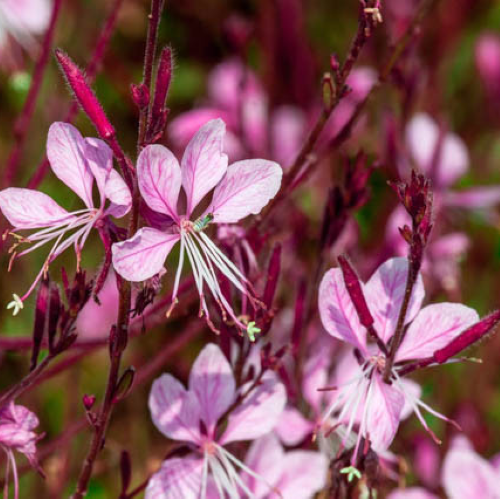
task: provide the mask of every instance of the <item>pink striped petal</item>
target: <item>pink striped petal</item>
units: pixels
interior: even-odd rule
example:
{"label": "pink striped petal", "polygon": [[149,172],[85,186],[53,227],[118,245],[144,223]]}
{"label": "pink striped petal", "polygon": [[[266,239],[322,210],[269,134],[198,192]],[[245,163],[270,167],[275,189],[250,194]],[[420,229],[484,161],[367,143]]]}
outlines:
{"label": "pink striped petal", "polygon": [[292,407],[287,407],[283,412],[275,429],[275,431],[285,445],[290,446],[294,446],[302,442],[307,436],[313,432],[315,424],[308,420],[296,409]]}
{"label": "pink striped petal", "polygon": [[282,169],[277,163],[265,160],[257,159],[253,160],[245,160],[236,162],[229,166],[226,175],[215,189],[212,202],[205,212],[214,214],[214,223],[234,223],[251,214],[258,214],[277,193],[281,185]]}
{"label": "pink striped petal", "polygon": [[107,179],[113,167],[113,153],[107,144],[102,140],[95,138],[84,138],[85,148],[85,157],[89,167],[96,181],[100,196],[101,206],[104,202],[105,196],[105,187]]}
{"label": "pink striped petal", "polygon": [[[245,398],[243,403],[236,408],[231,414],[228,419],[228,425],[219,443],[223,444],[235,441],[246,440],[252,440],[268,433],[276,426],[286,403],[286,392],[284,386],[273,377],[267,378]],[[251,385],[251,381],[241,387],[241,393],[245,393]]]}
{"label": "pink striped petal", "polygon": [[137,172],[139,189],[144,200],[153,211],[168,215],[175,220],[178,220],[177,205],[181,184],[181,173],[179,164],[173,153],[163,146],[159,145],[149,145],[141,152],[137,161]]}
{"label": "pink striped petal", "polygon": [[234,400],[235,396],[235,382],[231,366],[218,346],[214,344],[207,344],[198,356],[191,370],[189,380],[189,389],[195,393],[199,402],[201,416],[210,434],[213,432],[218,418],[224,414]]}
{"label": "pink striped petal", "polygon": [[112,169],[109,173],[109,175],[106,181],[104,192],[105,196],[110,202],[110,204],[106,211],[106,213],[111,215],[116,218],[121,218],[130,210],[132,202],[132,197],[129,188],[121,176],[116,170]]}
{"label": "pink striped petal", "polygon": [[186,390],[180,382],[172,376],[168,374],[164,374],[153,382],[149,398],[149,407],[153,422],[160,432],[172,440],[196,443],[200,442],[200,431],[199,427],[200,415],[200,410],[199,403],[194,393]]}
{"label": "pink striped petal", "polygon": [[92,192],[93,181],[94,179],[86,158],[86,143],[78,130],[73,126],[68,123],[57,122],[50,125],[47,142],[47,155],[52,169],[56,176],[69,187],[83,200],[87,207],[93,207]]}
{"label": "pink striped petal", "polygon": [[187,197],[187,207],[186,214],[189,217],[194,209],[205,195],[217,185],[226,172],[228,161],[227,155],[223,153],[223,141],[225,133],[225,124],[220,118],[209,122],[199,129],[186,148],[181,162],[182,176],[182,184]]}
{"label": "pink striped petal", "polygon": [[189,457],[183,458],[175,458],[164,461],[159,471],[152,476],[145,491],[145,499],[199,499],[202,488],[203,464],[203,460]]}
{"label": "pink striped petal", "polygon": [[[408,260],[405,258],[394,258],[388,260],[381,265],[372,276],[365,287],[366,300],[375,321],[374,326],[380,338],[386,342],[391,338],[394,333],[399,315],[400,309],[404,298],[408,269]],[[405,319],[405,323],[409,322],[413,319],[420,309],[425,293],[421,275],[420,274],[413,289],[412,295]]]}
{"label": "pink striped petal", "polygon": [[379,375],[375,374],[370,385],[371,393],[365,403],[368,403],[366,430],[367,435],[371,442],[373,449],[378,452],[382,452],[388,449],[396,434],[399,425],[401,413],[403,409],[405,400],[403,394],[393,386],[385,383]]}
{"label": "pink striped petal", "polygon": [[478,321],[479,317],[476,311],[464,305],[456,303],[440,303],[426,306],[417,316],[409,328],[397,352],[396,361],[424,358],[432,356],[435,351],[444,347],[452,340],[468,327]]}
{"label": "pink striped petal", "polygon": [[11,187],[0,191],[0,209],[11,225],[17,229],[29,229],[54,226],[64,221],[69,220],[74,217],[57,204],[52,198],[41,192],[29,189]]}
{"label": "pink striped petal", "polygon": [[157,274],[162,269],[168,254],[172,248],[180,238],[180,234],[168,234],[152,228],[142,228],[131,239],[118,243],[113,244],[112,249],[112,257],[113,265],[117,273],[127,280],[138,282],[143,281]]}
{"label": "pink striped petal", "polygon": [[361,325],[345,285],[341,270],[337,268],[328,271],[323,278],[319,288],[319,298],[318,298],[320,317],[324,327],[329,334],[336,338],[349,343],[363,352],[366,352],[366,330]]}

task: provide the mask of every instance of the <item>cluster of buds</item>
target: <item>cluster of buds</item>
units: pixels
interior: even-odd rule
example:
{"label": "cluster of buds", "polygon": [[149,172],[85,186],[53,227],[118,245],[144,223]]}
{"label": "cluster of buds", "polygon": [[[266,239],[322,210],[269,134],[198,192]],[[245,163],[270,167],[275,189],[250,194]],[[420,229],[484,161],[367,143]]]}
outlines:
{"label": "cluster of buds", "polygon": [[396,192],[400,201],[410,216],[412,221],[412,228],[407,225],[399,229],[402,236],[410,246],[410,252],[409,257],[412,268],[412,272],[416,275],[420,268],[422,262],[424,249],[428,242],[431,230],[433,225],[432,220],[432,212],[433,198],[429,180],[423,175],[412,171],[411,179],[408,183],[402,182],[394,183],[390,183]]}

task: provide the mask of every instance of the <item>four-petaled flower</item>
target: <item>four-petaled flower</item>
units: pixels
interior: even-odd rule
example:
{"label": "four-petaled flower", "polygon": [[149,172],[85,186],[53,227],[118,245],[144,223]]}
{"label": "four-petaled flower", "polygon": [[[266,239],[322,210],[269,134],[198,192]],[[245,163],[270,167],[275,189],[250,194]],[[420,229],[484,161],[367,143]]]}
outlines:
{"label": "four-petaled flower", "polygon": [[[0,209],[16,231],[10,232],[18,241],[9,249],[12,253],[11,264],[15,258],[26,254],[49,242],[54,241],[43,266],[33,283],[22,297],[16,295],[7,308],[12,308],[15,316],[23,306],[23,302],[30,294],[53,260],[70,246],[74,244],[79,268],[81,250],[91,230],[98,221],[110,216],[120,218],[129,211],[131,204],[131,194],[123,179],[113,167],[113,157],[111,149],[101,140],[94,138],[83,138],[76,128],[67,123],[53,123],[49,130],[47,142],[47,155],[52,169],[56,176],[78,195],[85,204],[86,208],[71,212],[65,210],[46,194],[34,190],[22,188],[8,188],[0,191]],[[94,178],[99,192],[99,207],[95,207],[93,199],[93,188]],[[17,230],[41,229],[25,237],[18,235]],[[35,243],[30,247],[18,253],[17,247],[23,243]],[[106,199],[110,202],[106,208]]]}
{"label": "four-petaled flower", "polygon": [[[241,330],[255,333],[252,323],[245,325],[236,315],[220,287],[216,273],[216,268],[243,294],[255,304],[255,297],[250,283],[238,268],[210,239],[204,232],[206,225],[237,222],[250,214],[257,214],[276,194],[281,184],[282,170],[277,163],[259,159],[238,161],[229,166],[227,155],[222,152],[225,124],[220,118],[209,122],[200,129],[187,146],[180,165],[174,155],[166,148],[160,145],[148,145],[139,156],[137,164],[138,185],[143,198],[150,208],[172,219],[172,226],[164,230],[148,227],[142,228],[129,240],[114,244],[112,248],[114,269],[124,278],[131,281],[144,281],[162,270],[166,257],[176,243],[180,241],[180,257],[174,284],[172,300],[175,305],[185,253],[190,261],[200,299],[200,315],[204,312],[209,325],[213,328],[203,289],[205,283],[220,308],[224,319],[228,315]],[[215,188],[210,205],[196,218],[192,216],[195,209],[210,190]],[[186,195],[185,215],[179,215],[178,204],[181,184]]]}
{"label": "four-petaled flower", "polygon": [[[325,422],[333,415],[341,433],[345,433],[346,442],[356,425],[358,434],[353,460],[357,455],[362,438],[369,439],[374,450],[382,453],[388,448],[395,436],[406,403],[411,407],[427,431],[435,438],[421,414],[420,408],[425,409],[437,417],[449,421],[449,419],[435,411],[419,399],[414,386],[405,384],[398,373],[408,361],[431,357],[435,351],[445,346],[467,328],[478,320],[478,315],[473,309],[457,303],[442,303],[429,305],[420,310],[424,295],[423,279],[419,276],[413,289],[405,319],[406,333],[396,353],[394,366],[391,371],[390,384],[384,381],[383,375],[387,359],[386,353],[377,346],[368,342],[366,329],[362,326],[345,284],[342,272],[338,267],[328,271],[323,278],[319,291],[319,310],[324,327],[331,335],[352,345],[357,359],[357,373],[336,390],[334,400],[325,416]],[[404,258],[394,258],[383,263],[363,287],[366,301],[374,321],[374,327],[380,340],[387,346],[394,334],[404,296],[409,262]]]}
{"label": "four-petaled flower", "polygon": [[268,485],[268,491],[273,490],[273,485],[229,452],[225,447],[232,442],[253,440],[270,432],[276,424],[286,402],[285,387],[276,380],[273,374],[264,375],[258,384],[251,380],[237,390],[231,367],[221,350],[214,344],[209,344],[200,353],[191,370],[188,390],[170,374],[164,374],[154,382],[150,396],[149,405],[153,420],[158,429],[170,439],[186,443],[193,451],[185,457],[165,459],[160,469],[150,480],[145,495],[146,499],[172,499],[181,497],[185,499],[206,499],[214,489],[223,497],[226,492],[229,497],[239,499],[241,490],[245,492],[245,497],[256,497],[250,490],[246,480],[241,478],[235,467],[239,467],[251,477]]}
{"label": "four-petaled flower", "polygon": [[37,416],[25,407],[11,402],[0,410],[0,445],[8,457],[6,479],[7,481],[10,467],[11,467],[14,480],[14,494],[16,499],[19,497],[19,488],[17,468],[14,456],[14,451],[24,454],[30,463],[35,469],[40,470],[36,455],[36,444],[39,439],[43,437],[43,434],[36,434],[33,430],[38,426],[39,422]]}

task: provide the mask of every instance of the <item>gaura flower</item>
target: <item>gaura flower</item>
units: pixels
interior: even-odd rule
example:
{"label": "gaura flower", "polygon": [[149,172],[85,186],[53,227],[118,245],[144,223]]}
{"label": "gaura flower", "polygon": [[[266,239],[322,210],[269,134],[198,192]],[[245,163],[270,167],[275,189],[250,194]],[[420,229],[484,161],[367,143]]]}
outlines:
{"label": "gaura flower", "polygon": [[185,389],[181,383],[169,374],[164,374],[154,382],[149,399],[149,405],[154,424],[167,438],[187,444],[192,451],[186,457],[166,459],[160,469],[150,480],[145,495],[146,499],[206,499],[215,488],[223,498],[226,493],[231,499],[239,499],[242,490],[248,498],[256,497],[235,469],[239,468],[253,478],[267,484],[268,491],[273,491],[273,485],[228,451],[225,447],[232,442],[253,440],[270,432],[276,424],[286,402],[285,387],[271,375],[264,375],[260,383],[248,382],[237,390],[231,366],[217,345],[209,344],[200,353],[192,368],[189,379],[189,389]]}
{"label": "gaura flower", "polygon": [[[210,224],[234,223],[251,214],[257,214],[276,194],[281,184],[282,170],[277,163],[260,159],[238,161],[228,167],[228,157],[221,151],[226,127],[220,118],[209,122],[200,129],[187,146],[180,165],[174,155],[166,148],[160,145],[149,145],[140,153],[137,164],[138,185],[143,199],[151,209],[172,218],[172,226],[161,230],[150,227],[141,228],[131,239],[112,245],[114,269],[124,278],[130,281],[143,281],[160,272],[169,253],[175,244],[180,241],[180,257],[174,284],[172,300],[175,305],[185,255],[187,253],[200,297],[200,317],[204,311],[208,323],[213,330],[204,293],[204,284],[208,287],[216,302],[220,306],[224,319],[228,315],[239,328],[252,334],[254,324],[244,325],[236,315],[220,288],[216,274],[216,268],[243,294],[255,303],[251,284],[237,267],[211,240],[203,231]],[[209,205],[198,218],[192,214],[205,195],[215,187],[213,196]],[[181,184],[186,196],[186,207],[184,216],[179,213],[178,204]]]}
{"label": "gaura flower", "polygon": [[478,320],[478,315],[473,309],[457,303],[446,303],[432,304],[420,309],[425,293],[420,274],[413,289],[405,319],[406,333],[396,353],[389,384],[383,380],[388,342],[394,334],[404,296],[409,261],[403,258],[393,258],[382,264],[367,283],[362,286],[368,308],[374,320],[373,326],[380,340],[385,346],[384,351],[378,346],[368,342],[366,329],[362,326],[345,284],[342,272],[339,268],[329,270],[324,276],[319,289],[319,311],[325,329],[333,336],[351,345],[358,360],[356,374],[341,386],[336,387],[335,398],[325,416],[325,422],[333,415],[340,430],[348,440],[356,425],[358,434],[353,457],[354,461],[362,438],[370,440],[372,448],[378,452],[384,452],[389,447],[396,434],[399,423],[404,414],[405,403],[411,407],[426,430],[436,439],[421,414],[421,408],[446,421],[452,422],[420,400],[414,385],[406,385],[398,373],[408,361],[431,357],[435,351],[443,347]]}
{"label": "gaura flower", "polygon": [[14,480],[14,494],[16,499],[19,497],[19,488],[17,468],[14,456],[14,451],[24,454],[32,466],[38,470],[40,469],[36,455],[36,443],[43,435],[36,434],[33,430],[38,426],[39,422],[35,414],[23,406],[11,402],[0,410],[0,446],[6,454],[8,459],[7,461],[6,482],[8,479],[11,466]]}
{"label": "gaura flower", "polygon": [[[42,276],[47,272],[49,264],[66,249],[74,245],[79,267],[81,251],[92,229],[99,221],[111,216],[118,218],[123,216],[129,211],[131,204],[130,192],[123,179],[113,168],[113,157],[111,149],[101,140],[94,138],[83,138],[77,129],[70,124],[57,122],[50,126],[47,142],[47,155],[52,169],[56,176],[78,195],[83,201],[86,207],[69,213],[46,194],[34,190],[22,188],[8,188],[0,191],[0,209],[14,228],[11,234],[18,240],[9,250],[12,254],[9,270],[15,258],[22,256],[52,241],[52,246],[42,268],[27,292],[21,298],[14,293],[14,299],[6,308],[12,308],[15,316],[23,306],[23,302],[31,293]],[[95,206],[93,199],[93,185],[95,179],[99,194],[99,207]],[[40,229],[25,237],[18,234],[17,231]],[[18,246],[25,243],[35,243],[28,248],[18,252]],[[106,208],[106,199],[109,204]]]}

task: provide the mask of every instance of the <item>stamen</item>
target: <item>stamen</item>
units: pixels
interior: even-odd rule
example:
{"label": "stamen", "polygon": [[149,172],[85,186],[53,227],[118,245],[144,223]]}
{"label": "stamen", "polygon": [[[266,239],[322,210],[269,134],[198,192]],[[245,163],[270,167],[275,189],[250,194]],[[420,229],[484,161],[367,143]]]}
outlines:
{"label": "stamen", "polygon": [[185,246],[185,238],[186,236],[184,230],[181,229],[180,251],[178,267],[176,273],[172,295],[172,302],[169,308],[166,313],[166,317],[169,318],[178,301],[177,297],[180,280],[184,262]]}
{"label": "stamen", "polygon": [[354,478],[361,479],[362,475],[360,471],[356,468],[353,466],[349,466],[340,470],[341,475],[342,474],[346,474],[348,482],[351,483]]}

